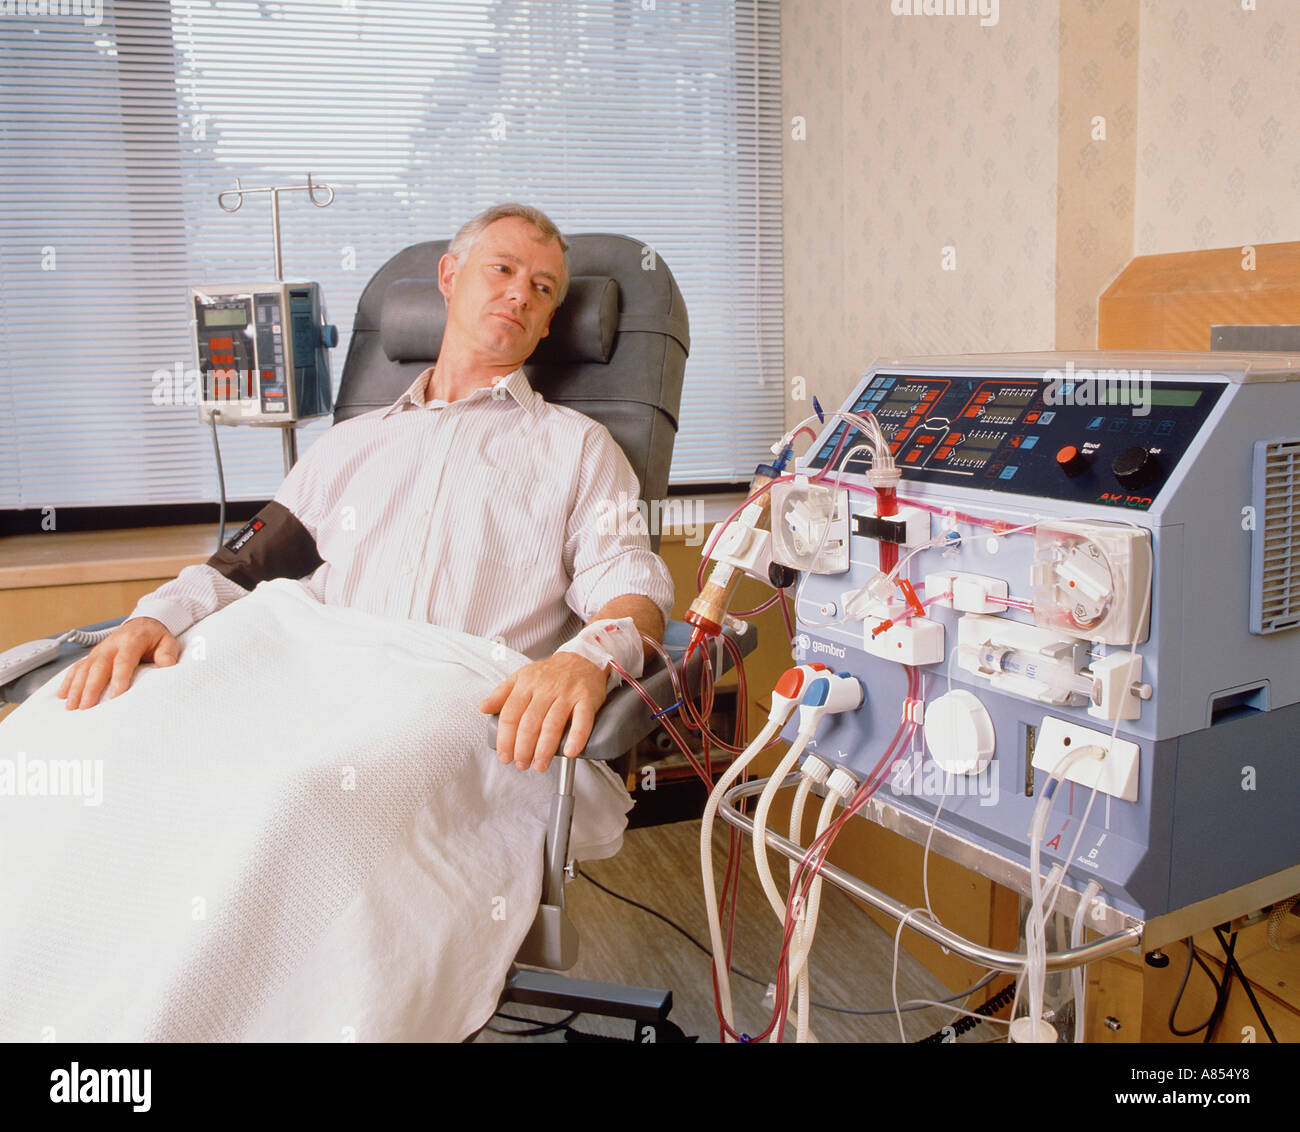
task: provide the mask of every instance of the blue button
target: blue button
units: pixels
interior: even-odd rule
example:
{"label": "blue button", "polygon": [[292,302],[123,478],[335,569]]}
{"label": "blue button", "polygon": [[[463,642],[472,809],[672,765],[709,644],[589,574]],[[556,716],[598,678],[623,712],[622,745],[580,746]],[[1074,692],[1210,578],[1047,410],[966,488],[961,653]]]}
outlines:
{"label": "blue button", "polygon": [[1174,429],[1174,422],[1171,420],[1161,420],[1158,424],[1155,430],[1155,435],[1160,436],[1166,436],[1172,433]]}
{"label": "blue button", "polygon": [[1040,412],[1038,423],[1044,425],[1050,424],[1057,414],[1053,410]]}
{"label": "blue button", "polygon": [[1132,426],[1132,432],[1136,434],[1141,434],[1146,432],[1150,426],[1150,421],[1144,418],[1134,419]]}
{"label": "blue button", "polygon": [[880,389],[890,389],[895,383],[896,379],[892,377],[880,379]]}
{"label": "blue button", "polygon": [[1027,450],[1035,447],[1039,438],[1037,435],[1029,435],[1024,438],[1019,446],[1021,450]]}
{"label": "blue button", "polygon": [[1012,478],[1018,470],[1018,466],[1014,465],[1009,465],[1002,469],[999,478],[1001,479],[1008,480]]}
{"label": "blue button", "polygon": [[1093,418],[1086,426],[1086,430],[1096,430],[1100,429],[1103,421],[1103,417],[1099,416]]}
{"label": "blue button", "polygon": [[818,453],[818,458],[823,460],[829,457],[834,452],[834,445],[827,445]]}
{"label": "blue button", "polygon": [[1120,417],[1111,419],[1107,427],[1107,431],[1114,432],[1119,432],[1124,431],[1127,422],[1124,418]]}

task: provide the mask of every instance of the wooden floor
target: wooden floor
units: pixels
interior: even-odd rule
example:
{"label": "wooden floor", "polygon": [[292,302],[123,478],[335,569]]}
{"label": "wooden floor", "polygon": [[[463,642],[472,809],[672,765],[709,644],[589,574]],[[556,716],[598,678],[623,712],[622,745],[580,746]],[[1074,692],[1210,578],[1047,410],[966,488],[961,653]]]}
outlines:
{"label": "wooden floor", "polygon": [[[670,989],[675,1003],[670,1020],[701,1041],[719,1041],[708,956],[660,920],[604,893],[581,875],[567,885],[566,901],[582,941],[579,962],[568,974],[580,978]],[[829,884],[824,887],[822,908],[812,959],[812,996],[815,1001],[861,1009],[883,1009],[886,1013],[857,1017],[815,1008],[812,1018],[813,1035],[821,1042],[899,1042],[891,995],[893,940],[848,898]],[[592,879],[669,917],[708,945],[699,862],[699,820],[628,831],[619,856],[580,866]],[[735,937],[735,967],[769,982],[773,976],[779,946],[780,928],[759,886],[750,849],[746,846]],[[737,1025],[750,1033],[765,1029],[771,1008],[762,1004],[764,988],[732,976]],[[899,999],[945,997],[949,992],[903,951],[898,970]],[[932,1008],[902,1015],[909,1042],[936,1031],[957,1015]],[[572,1022],[573,1028],[589,1033],[632,1038],[632,1022],[584,1016]],[[714,835],[715,865],[719,886],[726,866],[726,828],[719,822]],[[478,1042],[564,1041],[562,1031],[541,1037],[513,1038],[484,1029]],[[550,1021],[564,1017],[561,1012],[511,1005],[505,1011],[526,1018]],[[986,1024],[975,1027],[963,1040],[982,1041],[1002,1038],[1006,1027]],[[520,1023],[496,1018],[492,1027],[524,1029]],[[772,858],[778,880],[785,875],[784,858]]]}

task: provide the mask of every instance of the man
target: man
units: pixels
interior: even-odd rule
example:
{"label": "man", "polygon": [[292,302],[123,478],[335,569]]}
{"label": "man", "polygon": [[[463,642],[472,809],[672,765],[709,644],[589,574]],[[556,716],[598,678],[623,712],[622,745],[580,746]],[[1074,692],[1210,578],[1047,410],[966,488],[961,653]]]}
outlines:
{"label": "man", "polygon": [[[497,747],[500,762],[546,770],[569,723],[566,757],[582,750],[605,692],[610,659],[638,674],[646,653],[639,632],[661,641],[673,582],[635,522],[610,523],[611,503],[639,496],[632,468],[605,428],[577,412],[545,403],[529,386],[521,366],[545,335],[568,286],[567,245],[548,217],[525,205],[500,205],[462,227],[439,265],[439,286],[447,302],[446,328],[438,358],[393,405],[333,426],[297,463],[269,505],[204,566],[193,566],[139,602],[128,621],[67,672],[58,691],[72,711],[124,693],[141,661],[167,668],[179,659],[178,633],[272,577],[303,577],[317,599],[495,638],[536,659],[496,688],[478,707],[499,715]],[[578,637],[556,649],[580,621],[589,623]]]}

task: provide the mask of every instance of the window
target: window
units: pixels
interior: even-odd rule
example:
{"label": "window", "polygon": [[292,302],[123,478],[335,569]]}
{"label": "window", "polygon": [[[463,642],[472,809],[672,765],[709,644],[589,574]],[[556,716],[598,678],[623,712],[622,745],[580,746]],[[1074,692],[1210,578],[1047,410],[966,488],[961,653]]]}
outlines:
{"label": "window", "polygon": [[[672,269],[687,300],[693,338],[673,472],[677,484],[743,480],[782,430],[781,144],[778,0],[435,0],[258,0],[118,0],[103,5],[99,24],[89,0],[66,15],[0,17],[0,173],[8,206],[0,217],[0,508],[206,502],[218,497],[211,445],[193,405],[162,403],[175,385],[154,375],[193,368],[188,286],[274,278],[268,197],[249,197],[235,215],[216,206],[223,189],[304,182],[308,172],[336,189],[334,205],[315,209],[301,193],[280,199],[285,278],[320,281],[341,340],[332,357],[337,388],[358,295],[375,269],[411,242],[445,237],[480,208],[507,198],[538,204],[566,231],[621,231],[647,242]],[[220,433],[229,499],[268,499],[283,476],[281,446],[274,430],[224,427]],[[328,425],[323,420],[299,432],[301,451]]]}

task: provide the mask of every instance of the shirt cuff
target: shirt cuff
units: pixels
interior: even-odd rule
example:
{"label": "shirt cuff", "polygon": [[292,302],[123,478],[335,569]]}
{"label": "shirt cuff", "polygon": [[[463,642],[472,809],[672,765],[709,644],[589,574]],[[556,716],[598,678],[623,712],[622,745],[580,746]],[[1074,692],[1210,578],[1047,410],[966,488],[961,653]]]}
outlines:
{"label": "shirt cuff", "polygon": [[161,622],[173,636],[179,637],[186,630],[196,623],[196,619],[184,603],[169,598],[145,597],[138,602],[134,610],[124,619],[124,623],[134,618],[147,617]]}

